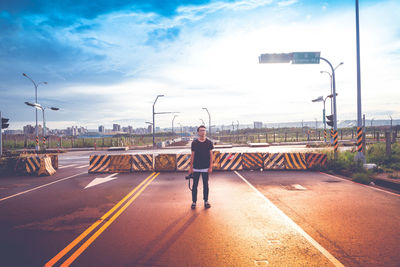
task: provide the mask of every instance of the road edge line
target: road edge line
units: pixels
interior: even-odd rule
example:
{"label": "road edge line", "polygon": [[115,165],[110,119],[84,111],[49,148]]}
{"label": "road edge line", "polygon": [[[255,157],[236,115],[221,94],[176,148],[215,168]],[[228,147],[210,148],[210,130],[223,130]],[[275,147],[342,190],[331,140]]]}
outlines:
{"label": "road edge line", "polygon": [[361,185],[368,188],[380,191],[391,194],[396,196],[400,196],[400,194],[388,191],[378,188],[363,184],[355,182],[351,180],[344,178],[339,177],[334,175],[322,172],[319,173],[335,178],[350,182],[354,183],[358,185]]}
{"label": "road edge line", "polygon": [[318,250],[331,262],[336,266],[344,267],[345,266],[328,251],[321,245],[309,235],[297,224],[288,216],[281,210],[276,206],[264,195],[241,175],[236,171],[234,171],[236,175],[240,178],[246,183],[262,198],[276,211],[283,217],[287,220],[290,225],[296,230],[308,241]]}

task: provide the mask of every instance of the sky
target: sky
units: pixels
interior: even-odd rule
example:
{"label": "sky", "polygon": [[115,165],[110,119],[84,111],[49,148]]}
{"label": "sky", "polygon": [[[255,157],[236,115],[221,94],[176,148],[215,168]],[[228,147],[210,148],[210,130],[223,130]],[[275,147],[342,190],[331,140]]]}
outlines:
{"label": "sky", "polygon": [[[282,64],[259,64],[258,56],[263,53],[280,53],[318,51],[335,66],[343,62],[336,70],[337,120],[357,120],[357,88],[355,22],[355,1],[271,0],[204,1],[110,0],[85,1],[79,0],[49,1],[14,0],[0,2],[0,107],[3,117],[10,118],[10,129],[21,129],[23,125],[36,123],[34,108],[24,105],[24,101],[35,102],[35,91],[32,82],[21,74],[25,73],[36,82],[48,82],[38,86],[38,103],[47,107],[59,107],[59,111],[46,110],[47,127],[60,129],[76,125],[94,129],[101,125],[111,128],[114,122],[123,126],[146,127],[145,121],[152,121],[152,106],[156,96],[162,94],[155,106],[156,112],[179,112],[174,125],[199,125],[203,119],[208,126],[208,116],[203,107],[207,107],[210,112],[213,125],[230,125],[233,121],[251,125],[255,120],[267,123],[322,120],[322,103],[311,103],[312,99],[330,94],[330,77],[324,71],[331,71],[326,63],[308,65]],[[384,1],[360,0],[360,35],[362,110],[367,119],[400,119],[400,1]],[[156,115],[156,126],[170,127],[173,114]],[[327,115],[331,107],[327,102]]]}

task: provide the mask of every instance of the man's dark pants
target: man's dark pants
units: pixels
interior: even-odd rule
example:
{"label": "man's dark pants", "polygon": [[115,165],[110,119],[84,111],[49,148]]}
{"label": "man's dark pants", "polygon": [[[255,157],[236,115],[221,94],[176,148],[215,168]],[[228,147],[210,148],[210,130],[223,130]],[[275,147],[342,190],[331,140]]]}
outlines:
{"label": "man's dark pants", "polygon": [[208,172],[195,172],[193,173],[194,179],[193,177],[194,183],[193,181],[192,196],[192,201],[195,202],[197,201],[197,191],[200,175],[200,174],[202,175],[203,187],[203,197],[204,201],[208,201],[209,190],[208,179]]}

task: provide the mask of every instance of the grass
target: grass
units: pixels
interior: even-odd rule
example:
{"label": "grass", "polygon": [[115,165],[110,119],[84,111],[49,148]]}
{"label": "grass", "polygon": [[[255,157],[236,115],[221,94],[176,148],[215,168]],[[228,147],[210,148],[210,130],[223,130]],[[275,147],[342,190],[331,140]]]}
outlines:
{"label": "grass", "polygon": [[386,156],[386,147],[385,143],[374,144],[369,145],[365,154],[367,163],[373,163],[377,164],[378,168],[371,170],[366,170],[363,166],[361,162],[356,162],[354,159],[356,152],[348,151],[344,151],[338,152],[338,157],[335,159],[333,151],[323,151],[328,157],[326,166],[316,166],[314,169],[321,171],[325,171],[329,173],[343,175],[349,177],[354,181],[364,184],[369,184],[373,179],[374,174],[383,172],[388,173],[390,178],[399,179],[400,161],[400,145],[397,143],[392,145],[391,154]]}

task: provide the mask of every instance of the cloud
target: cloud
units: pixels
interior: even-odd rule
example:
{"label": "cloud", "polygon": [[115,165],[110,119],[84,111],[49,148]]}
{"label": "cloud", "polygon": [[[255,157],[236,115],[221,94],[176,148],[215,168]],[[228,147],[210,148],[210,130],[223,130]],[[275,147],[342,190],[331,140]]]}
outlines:
{"label": "cloud", "polygon": [[[37,81],[49,81],[48,86],[40,87],[39,100],[60,105],[64,111],[50,115],[50,121],[76,121],[93,129],[99,124],[111,125],[114,121],[133,122],[135,127],[144,126],[144,121],[151,119],[151,106],[156,94],[166,94],[157,103],[157,109],[164,111],[180,111],[179,120],[185,124],[195,124],[206,115],[201,108],[207,105],[216,123],[228,123],[234,119],[247,124],[255,120],[267,122],[312,120],[321,116],[321,105],[311,103],[311,99],[329,92],[329,78],[318,71],[328,69],[327,65],[258,64],[257,58],[261,52],[319,51],[335,65],[345,62],[337,71],[338,119],[354,119],[356,110],[355,69],[354,12],[353,6],[331,4],[322,14],[320,6],[305,2],[255,0],[250,1],[195,1],[184,4],[180,1],[140,1],[132,5],[126,2],[115,4],[110,1],[101,7],[94,2],[87,6],[83,2],[63,11],[59,3],[49,5],[40,1],[38,7],[21,9],[13,3],[0,14],[0,22],[8,34],[0,34],[0,78],[3,82],[0,89],[7,92],[7,100],[0,100],[1,105],[16,114],[15,119],[26,121],[22,112],[15,107],[32,97],[33,86],[21,73],[26,72]],[[399,27],[396,23],[400,4],[390,2],[361,6],[361,21],[363,110],[368,114],[376,110],[387,111],[400,115],[400,111],[394,100],[400,97],[396,89],[399,84]],[[166,115],[159,118],[160,126],[170,127],[170,118]]]}

